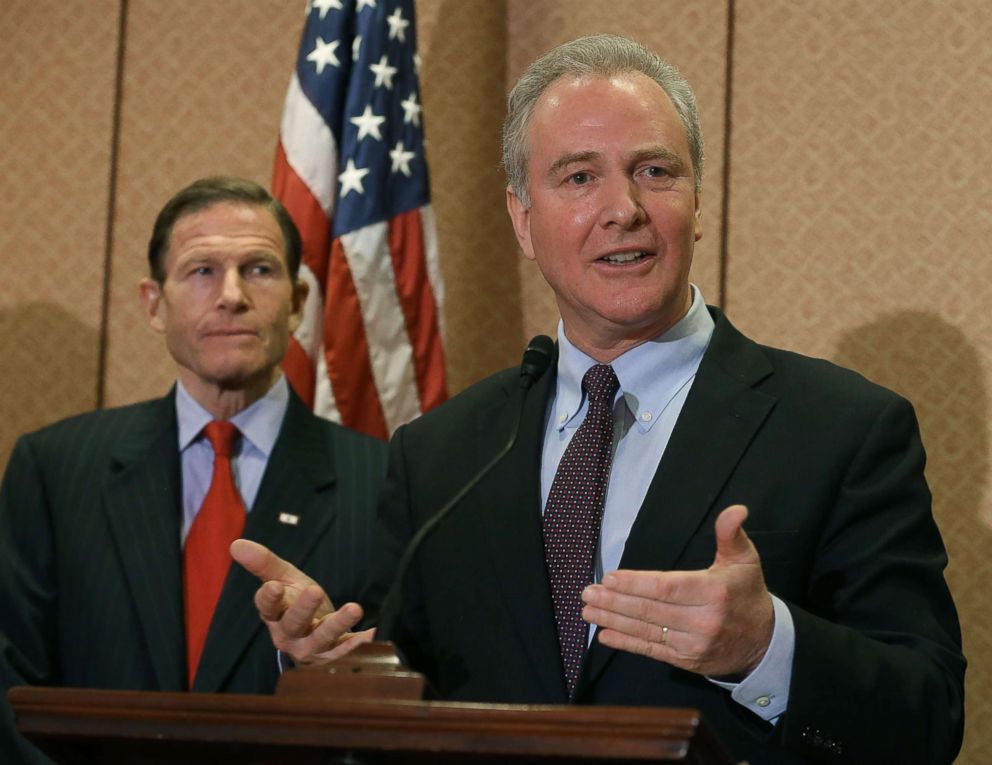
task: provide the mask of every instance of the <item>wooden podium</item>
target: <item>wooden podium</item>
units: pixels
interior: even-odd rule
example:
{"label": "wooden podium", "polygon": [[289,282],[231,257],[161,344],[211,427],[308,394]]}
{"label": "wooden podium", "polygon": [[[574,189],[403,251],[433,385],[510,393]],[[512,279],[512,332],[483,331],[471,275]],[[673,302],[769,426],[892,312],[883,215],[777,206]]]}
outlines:
{"label": "wooden podium", "polygon": [[196,694],[33,687],[13,687],[8,693],[20,731],[59,763],[156,763],[267,765],[284,762],[305,765],[412,763],[617,763],[674,761],[702,765],[730,765],[732,761],[694,710],[636,707],[552,706],[435,702],[420,700],[424,678],[398,667],[382,653],[370,659],[286,672],[275,695]]}

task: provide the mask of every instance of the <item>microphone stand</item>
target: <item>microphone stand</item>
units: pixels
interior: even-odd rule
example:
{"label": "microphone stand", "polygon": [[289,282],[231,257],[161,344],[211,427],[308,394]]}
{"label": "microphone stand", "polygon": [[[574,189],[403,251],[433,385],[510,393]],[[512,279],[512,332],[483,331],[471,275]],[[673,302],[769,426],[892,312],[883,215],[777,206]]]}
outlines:
{"label": "microphone stand", "polygon": [[[398,564],[393,583],[380,609],[376,642],[361,645],[344,657],[326,664],[292,668],[281,674],[277,687],[277,694],[305,697],[341,696],[359,700],[418,700],[422,698],[426,679],[421,674],[409,671],[401,662],[392,643],[387,642],[394,632],[399,621],[400,602],[410,567],[422,543],[458,505],[461,501],[514,447],[520,429],[527,391],[549,368],[553,352],[553,342],[548,336],[540,335],[532,339],[523,356],[520,374],[520,405],[511,434],[502,449],[438,511],[413,536]],[[360,763],[361,760],[341,759],[341,763]]]}
{"label": "microphone stand", "polygon": [[424,541],[440,524],[462,500],[515,446],[521,423],[528,390],[544,373],[550,365],[553,349],[553,342],[547,335],[538,335],[532,339],[523,355],[520,374],[520,406],[510,435],[503,448],[437,512],[427,522],[423,524],[408,544],[397,567],[393,585],[387,594],[379,613],[377,633],[377,640],[390,640],[399,620],[399,605],[408,571],[416,554]]}

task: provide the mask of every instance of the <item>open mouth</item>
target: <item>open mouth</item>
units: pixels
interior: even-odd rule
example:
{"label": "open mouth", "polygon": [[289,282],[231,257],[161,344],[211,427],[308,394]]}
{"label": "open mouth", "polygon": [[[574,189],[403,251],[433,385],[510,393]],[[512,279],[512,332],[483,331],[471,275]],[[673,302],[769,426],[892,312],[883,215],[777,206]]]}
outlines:
{"label": "open mouth", "polygon": [[651,256],[649,253],[642,251],[630,251],[610,254],[602,257],[600,260],[611,264],[619,265],[623,265],[638,262]]}

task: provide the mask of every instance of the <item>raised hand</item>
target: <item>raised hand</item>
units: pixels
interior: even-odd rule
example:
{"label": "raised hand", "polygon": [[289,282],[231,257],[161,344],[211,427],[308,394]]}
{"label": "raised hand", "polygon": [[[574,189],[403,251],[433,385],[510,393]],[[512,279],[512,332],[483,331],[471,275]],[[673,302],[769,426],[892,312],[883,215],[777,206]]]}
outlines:
{"label": "raised hand", "polygon": [[746,676],[760,663],[770,642],[774,625],[774,613],[771,597],[765,586],[758,554],[742,526],[747,516],[747,507],[735,504],[721,512],[715,524],[717,547],[714,563],[707,569],[700,571],[642,571],[620,570],[606,574],[601,584],[588,586],[583,593],[583,618],[600,628],[597,639],[607,646],[648,656],[690,671],[711,676]]}
{"label": "raised hand", "polygon": [[363,609],[356,603],[346,603],[337,610],[322,588],[310,577],[260,544],[240,538],[231,544],[231,554],[234,560],[263,582],[255,594],[254,602],[261,618],[268,628],[274,645],[299,664],[322,663],[333,660],[348,653],[360,644],[374,639],[374,629],[353,633],[349,631],[362,619]]}

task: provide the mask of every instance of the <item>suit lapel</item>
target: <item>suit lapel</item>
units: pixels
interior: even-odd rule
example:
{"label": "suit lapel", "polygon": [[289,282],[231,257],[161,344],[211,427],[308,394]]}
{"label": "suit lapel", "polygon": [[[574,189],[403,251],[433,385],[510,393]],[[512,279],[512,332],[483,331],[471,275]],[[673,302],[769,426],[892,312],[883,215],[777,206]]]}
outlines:
{"label": "suit lapel", "polygon": [[177,691],[185,688],[185,642],[183,625],[180,550],[180,523],[181,509],[178,440],[173,394],[140,411],[130,430],[122,436],[113,453],[111,468],[104,491],[104,503],[114,543],[123,566],[123,574],[130,590],[160,690]]}
{"label": "suit lapel", "polygon": [[[292,393],[280,433],[269,459],[255,503],[247,518],[244,537],[261,542],[298,567],[322,537],[335,514],[326,510],[332,499],[327,495],[335,480],[333,453],[325,429]],[[222,690],[238,661],[264,627],[254,606],[254,594],[259,584],[257,579],[236,564],[232,564],[208,634],[194,686],[194,690],[213,692]],[[296,518],[295,524],[280,520],[281,513],[289,513]],[[276,662],[274,648],[272,662]]]}
{"label": "suit lapel", "polygon": [[[566,699],[560,655],[544,556],[540,501],[540,469],[546,406],[554,386],[556,353],[551,368],[526,394],[518,439],[515,447],[494,470],[485,484],[486,500],[482,505],[485,536],[505,606],[517,630],[523,650],[530,659],[536,676],[549,700],[563,703]],[[507,398],[481,417],[478,441],[483,447],[480,458],[487,460],[507,441],[520,411],[521,394],[512,382],[506,386]]]}
{"label": "suit lapel", "polygon": [[[775,398],[753,388],[773,370],[756,345],[738,332],[720,312],[715,311],[716,327],[676,426],[629,535],[620,564],[623,569],[665,570],[673,567],[687,544],[714,509],[713,504],[750,443],[775,404]],[[615,652],[595,641],[587,662],[587,680],[592,682]]]}

